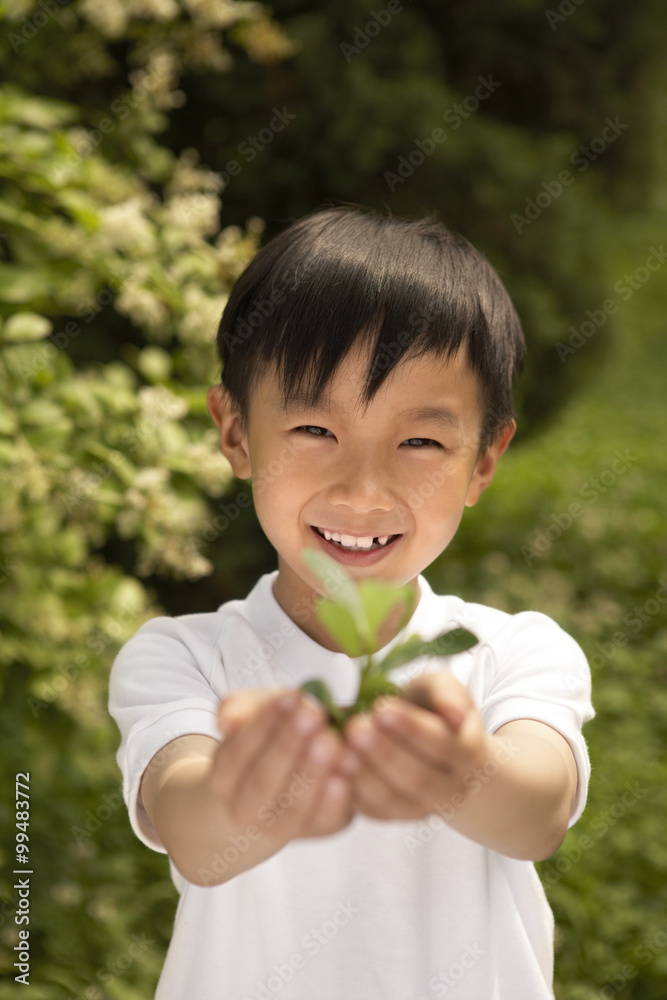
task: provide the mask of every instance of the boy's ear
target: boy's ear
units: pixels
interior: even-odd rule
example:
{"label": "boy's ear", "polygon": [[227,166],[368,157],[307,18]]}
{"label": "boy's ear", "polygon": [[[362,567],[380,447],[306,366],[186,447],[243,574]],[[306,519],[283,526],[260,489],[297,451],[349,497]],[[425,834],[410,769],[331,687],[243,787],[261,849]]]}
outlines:
{"label": "boy's ear", "polygon": [[252,477],[252,472],[247,437],[242,429],[240,419],[224,386],[217,384],[209,388],[207,394],[207,408],[220,433],[220,449],[222,453],[229,461],[235,476],[240,479],[248,479]]}
{"label": "boy's ear", "polygon": [[510,424],[503,428],[496,440],[487,447],[479,456],[469,484],[465,502],[465,506],[472,507],[477,503],[481,494],[492,482],[499,459],[506,450],[516,431],[516,423],[513,419]]}

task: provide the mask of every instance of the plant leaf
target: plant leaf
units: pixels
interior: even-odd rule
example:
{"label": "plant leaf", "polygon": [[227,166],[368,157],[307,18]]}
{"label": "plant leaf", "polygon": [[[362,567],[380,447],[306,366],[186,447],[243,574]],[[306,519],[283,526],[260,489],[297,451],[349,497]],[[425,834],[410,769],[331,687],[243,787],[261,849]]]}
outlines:
{"label": "plant leaf", "polygon": [[350,657],[355,657],[363,655],[363,644],[354,620],[349,610],[345,607],[328,598],[320,598],[317,603],[316,612],[319,619],[326,629]]}
{"label": "plant leaf", "polygon": [[425,642],[419,634],[413,634],[405,640],[397,645],[380,661],[374,664],[374,672],[383,673],[410,661],[420,655]]}
{"label": "plant leaf", "polygon": [[301,553],[302,558],[318,578],[330,596],[346,606],[361,606],[356,585],[343,566],[326,553],[313,548],[304,548]]}
{"label": "plant leaf", "polygon": [[[301,557],[309,569],[317,576],[332,600],[348,610],[356,628],[363,653],[367,652],[369,645],[372,645],[372,637],[369,633],[365,611],[358,587],[341,564],[325,553],[311,548],[304,548],[301,552]],[[315,610],[319,618],[319,607],[324,598],[316,601]]]}
{"label": "plant leaf", "polygon": [[[409,613],[411,604],[412,588],[405,586],[399,586],[388,581],[369,579],[361,579],[358,584],[369,630],[372,634],[373,644],[371,652],[375,652],[379,646],[378,629],[398,603],[401,602]],[[403,623],[398,630],[404,627]]]}
{"label": "plant leaf", "polygon": [[313,679],[300,685],[300,690],[311,695],[321,702],[324,707],[337,728],[340,728],[344,717],[344,710],[334,703],[329,689],[326,683],[320,679]]}
{"label": "plant leaf", "polygon": [[444,632],[434,639],[425,644],[427,648],[422,655],[450,656],[466,650],[477,644],[479,640],[473,633],[464,628],[456,628]]}
{"label": "plant leaf", "polygon": [[313,679],[300,685],[301,690],[312,695],[320,701],[329,712],[334,707],[330,691],[326,683],[320,679]]}
{"label": "plant leaf", "polygon": [[412,635],[404,642],[394,647],[380,663],[376,665],[376,669],[386,672],[422,656],[450,656],[463,651],[475,645],[479,640],[468,630],[461,628],[457,628],[442,633],[433,640],[426,641],[416,634]]}
{"label": "plant leaf", "polygon": [[354,712],[364,712],[368,710],[376,699],[384,695],[396,695],[400,694],[401,689],[382,674],[376,674],[366,673],[362,678],[360,688],[353,708]]}
{"label": "plant leaf", "polygon": [[413,611],[411,604],[412,589],[406,585],[403,590],[407,591],[407,598],[404,605],[404,611],[399,623],[398,628],[399,633],[407,625],[412,615]]}

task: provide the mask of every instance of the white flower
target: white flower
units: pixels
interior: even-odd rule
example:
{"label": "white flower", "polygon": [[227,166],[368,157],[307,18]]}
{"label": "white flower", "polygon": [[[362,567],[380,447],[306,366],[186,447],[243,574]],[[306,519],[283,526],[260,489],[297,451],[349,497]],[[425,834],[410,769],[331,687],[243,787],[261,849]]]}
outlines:
{"label": "white flower", "polygon": [[187,450],[186,457],[190,466],[190,474],[211,496],[220,496],[224,491],[233,475],[231,466],[227,459],[219,452],[218,431],[212,428],[205,432],[202,440],[192,443]]}
{"label": "white flower", "polygon": [[214,333],[219,321],[221,313],[221,298],[206,295],[197,284],[189,283],[183,290],[185,305],[184,315],[178,320],[178,338],[185,343],[189,343],[207,345],[213,343]]}
{"label": "white flower", "polygon": [[137,327],[148,327],[151,331],[155,331],[164,326],[169,320],[169,311],[163,302],[149,289],[138,285],[131,278],[125,284],[116,299],[116,308],[118,312],[128,315]]}
{"label": "white flower", "polygon": [[214,3],[209,0],[185,0],[185,4],[196,23],[210,25],[219,28],[224,28],[243,18],[257,17],[262,8],[259,4],[251,2],[232,2],[232,0],[218,0]]}
{"label": "white flower", "polygon": [[190,192],[172,196],[165,205],[163,215],[163,225],[188,231],[184,234],[184,243],[191,243],[193,237],[217,233],[219,226],[220,201],[215,195],[202,192]]}
{"label": "white flower", "polygon": [[[188,402],[172,393],[164,386],[142,386],[137,393],[142,420],[154,427],[158,426],[168,420],[178,420],[188,412]],[[158,472],[165,473],[165,469],[143,470],[144,471]]]}
{"label": "white flower", "polygon": [[106,244],[109,250],[122,249],[143,256],[157,253],[157,240],[154,225],[144,212],[155,206],[156,201],[153,195],[147,192],[143,192],[118,204],[105,207],[100,210],[100,229],[97,235],[97,241],[101,244]]}
{"label": "white flower", "polygon": [[192,147],[187,147],[181,153],[174,166],[173,175],[167,188],[167,193],[169,197],[176,193],[189,192],[219,192],[223,185],[219,175],[207,168],[196,167],[199,160],[199,151]]}
{"label": "white flower", "polygon": [[130,5],[130,11],[132,16],[142,18],[153,18],[157,20],[169,20],[178,18],[180,13],[179,6],[174,0],[131,0]]}
{"label": "white flower", "polygon": [[104,4],[96,0],[81,0],[77,12],[82,15],[107,38],[117,38],[124,34],[130,14],[125,5],[119,0],[105,0]]}
{"label": "white flower", "polygon": [[126,495],[128,499],[131,493],[136,495],[142,503],[146,501],[148,494],[156,494],[162,492],[165,488],[168,482],[170,475],[169,470],[161,467],[148,467],[140,470],[135,478],[133,485]]}
{"label": "white flower", "polygon": [[25,439],[17,438],[14,447],[12,478],[13,485],[17,493],[24,492],[28,500],[35,502],[43,500],[48,496],[51,488],[51,481],[48,469],[39,459],[37,454]]}

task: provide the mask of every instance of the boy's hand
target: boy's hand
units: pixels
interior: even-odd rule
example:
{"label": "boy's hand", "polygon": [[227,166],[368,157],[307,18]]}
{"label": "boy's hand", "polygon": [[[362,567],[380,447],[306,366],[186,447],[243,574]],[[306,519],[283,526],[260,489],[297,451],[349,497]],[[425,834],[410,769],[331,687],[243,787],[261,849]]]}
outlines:
{"label": "boy's hand", "polygon": [[295,838],[325,836],[346,827],[353,817],[351,782],[345,766],[356,761],[337,733],[328,726],[325,711],[296,691],[276,689],[244,690],[230,694],[220,702],[218,725],[225,738],[215,753],[208,779],[211,791],[225,802],[232,820],[242,829],[253,826],[267,832],[272,841],[282,845]]}
{"label": "boy's hand", "polygon": [[[376,702],[371,713],[351,718],[344,729],[345,741],[359,757],[360,765],[353,779],[353,805],[355,810],[377,819],[407,820],[424,818],[434,812],[436,806],[448,801],[456,792],[467,794],[463,780],[474,768],[482,766],[492,755],[491,737],[484,730],[481,717],[467,689],[449,673],[437,672],[422,675],[409,683],[398,697],[387,697]],[[365,746],[360,741],[365,738],[369,741]]]}

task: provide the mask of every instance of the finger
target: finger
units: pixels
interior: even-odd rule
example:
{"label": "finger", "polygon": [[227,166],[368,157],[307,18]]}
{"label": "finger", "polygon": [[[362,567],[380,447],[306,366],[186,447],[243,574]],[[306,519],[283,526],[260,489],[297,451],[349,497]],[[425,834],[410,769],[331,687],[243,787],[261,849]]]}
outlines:
{"label": "finger", "polygon": [[341,738],[340,745],[340,753],[334,769],[338,773],[343,776],[351,776],[356,772],[359,766],[359,759],[358,755],[345,745]]}
{"label": "finger", "polygon": [[[372,731],[389,737],[419,759],[425,764],[447,771],[452,767],[451,759],[455,752],[456,735],[439,715],[397,698],[386,699],[383,705],[373,707],[373,711],[365,717]],[[365,725],[362,717],[350,721],[346,730],[346,741],[355,750],[353,741],[347,737],[352,735],[356,727]]]}
{"label": "finger", "polygon": [[352,804],[355,811],[379,819],[395,819],[406,820],[423,818],[431,812],[432,808],[396,794],[394,790],[368,766],[363,761],[352,783]]}
{"label": "finger", "polygon": [[220,702],[217,719],[219,728],[223,736],[228,737],[255,716],[261,710],[274,702],[293,702],[295,705],[298,698],[298,692],[279,688],[270,688],[266,689],[248,689],[232,692]]}
{"label": "finger", "polygon": [[285,795],[291,810],[296,801],[302,799],[288,790],[300,776],[302,761],[311,738],[326,725],[326,713],[322,707],[317,707],[301,698],[296,709],[283,717],[273,731],[270,740],[262,744],[255,756],[246,762],[245,770],[235,789],[234,800],[236,814],[239,818],[250,815],[253,822],[262,809],[274,809],[272,805],[281,795]]}
{"label": "finger", "polygon": [[402,689],[400,698],[440,715],[453,730],[458,729],[470,708],[474,703],[467,689],[451,674],[445,671],[434,673],[428,673],[420,675],[412,680]]}
{"label": "finger", "polygon": [[442,767],[427,763],[404,745],[379,729],[369,720],[367,725],[358,724],[350,733],[350,741],[362,760],[362,766],[355,777],[355,786],[366,791],[367,797],[389,801],[392,796],[403,798],[408,802],[431,806],[441,793],[443,780],[449,776]]}
{"label": "finger", "polygon": [[459,727],[454,731],[439,714],[426,711],[396,698],[393,703],[372,714],[371,718],[379,730],[389,735],[427,763],[441,770],[450,776],[460,776],[483,763],[488,751],[488,740],[481,717],[472,700]]}
{"label": "finger", "polygon": [[[256,713],[244,724],[233,723],[231,735],[225,737],[214,758],[209,778],[209,783],[213,791],[230,801],[234,795],[240,778],[269,744],[282,720],[294,713],[294,701],[298,702],[298,697],[278,696],[274,692],[272,697],[268,696],[260,698],[260,708],[255,703]],[[242,711],[249,711],[246,703]],[[233,713],[236,709],[230,706],[229,711]]]}
{"label": "finger", "polygon": [[310,741],[304,760],[305,769],[304,773],[312,783],[312,792],[295,811],[293,819],[296,835],[301,837],[320,836],[334,832],[350,822],[353,814],[351,799],[351,786],[349,777],[344,776],[335,770],[342,749],[342,741],[331,729],[325,728]]}
{"label": "finger", "polygon": [[354,811],[351,786],[349,781],[341,775],[330,773],[326,780],[317,803],[314,815],[303,836],[326,836],[341,830],[351,822],[354,817]]}

